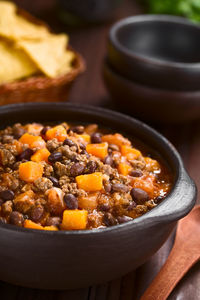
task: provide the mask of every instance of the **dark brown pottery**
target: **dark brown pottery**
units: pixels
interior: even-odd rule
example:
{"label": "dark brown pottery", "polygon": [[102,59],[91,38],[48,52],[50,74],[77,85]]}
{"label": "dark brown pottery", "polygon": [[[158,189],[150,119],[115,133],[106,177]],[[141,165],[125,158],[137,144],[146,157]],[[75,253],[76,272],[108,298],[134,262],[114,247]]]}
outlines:
{"label": "dark brown pottery", "polygon": [[143,263],[154,253],[158,250],[167,238],[178,220],[187,214],[194,206],[196,195],[196,188],[194,183],[190,178],[184,168],[181,158],[173,146],[162,136],[154,130],[143,123],[132,118],[115,112],[94,107],[66,104],[42,103],[38,104],[22,104],[0,107],[0,122],[1,128],[16,122],[57,122],[61,121],[94,122],[111,129],[123,132],[129,136],[139,138],[161,155],[168,164],[175,178],[173,189],[166,199],[154,209],[142,216],[130,222],[101,230],[46,232],[38,230],[30,230],[10,225],[0,225],[0,279],[15,284],[33,288],[52,289],[63,289],[78,288],[105,282],[121,276],[131,271]]}
{"label": "dark brown pottery", "polygon": [[175,91],[155,88],[137,83],[124,77],[114,70],[107,61],[104,62],[103,75],[106,86],[113,99],[121,110],[141,119],[154,122],[171,123],[189,122],[200,118],[200,91]]}
{"label": "dark brown pottery", "polygon": [[110,31],[108,46],[108,57],[110,62],[118,72],[135,81],[146,85],[170,90],[200,90],[200,26],[189,21],[184,18],[164,15],[140,15],[123,19],[114,24]]}

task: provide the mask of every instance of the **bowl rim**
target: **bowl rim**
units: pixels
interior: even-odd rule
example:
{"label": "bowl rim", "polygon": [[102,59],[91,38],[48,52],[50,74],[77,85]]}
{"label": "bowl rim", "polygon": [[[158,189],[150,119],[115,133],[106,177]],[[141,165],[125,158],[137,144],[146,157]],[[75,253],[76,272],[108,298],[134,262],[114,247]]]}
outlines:
{"label": "bowl rim", "polygon": [[189,102],[190,100],[191,102],[190,98],[192,96],[196,96],[196,98],[198,101],[199,102],[200,93],[200,89],[198,90],[171,90],[169,89],[156,87],[145,84],[138,82],[126,77],[117,71],[110,62],[108,58],[109,57],[105,57],[103,63],[103,67],[105,67],[113,74],[121,80],[122,80],[127,84],[136,86],[140,88],[144,88],[147,89],[152,92],[158,94],[164,93],[168,95],[169,98],[172,94],[176,96],[176,97],[187,96]]}
{"label": "bowl rim", "polygon": [[121,43],[120,43],[118,37],[117,39],[117,34],[119,29],[130,24],[138,23],[153,22],[166,22],[171,23],[188,26],[189,27],[198,29],[200,32],[200,25],[196,24],[189,20],[183,17],[164,14],[156,14],[158,15],[152,14],[146,15],[142,15],[130,16],[131,17],[124,18],[116,22],[110,29],[108,37],[109,42],[113,45],[115,49],[121,53],[122,55],[126,56],[130,59],[135,59],[140,61],[144,63],[152,64],[156,65],[160,67],[165,67],[171,69],[192,69],[196,70],[196,69],[200,68],[200,62],[192,63],[165,61],[161,59],[157,58],[149,58],[143,55],[136,54],[135,52],[130,50],[125,46]]}
{"label": "bowl rim", "polygon": [[[176,208],[176,217],[169,213],[167,214],[168,220],[167,222],[176,220],[185,215],[193,206],[195,202],[197,191],[196,186],[192,179],[188,175],[184,167],[183,162],[179,154],[173,145],[162,135],[154,129],[145,123],[134,118],[115,111],[89,105],[80,106],[80,104],[66,103],[61,103],[39,102],[37,103],[20,103],[7,105],[0,107],[0,115],[8,113],[17,113],[21,111],[33,110],[50,109],[54,111],[61,108],[65,110],[70,110],[85,114],[92,114],[103,118],[108,117],[111,115],[118,121],[121,117],[125,123],[125,121],[129,122],[149,133],[154,138],[159,140],[168,147],[168,150],[172,155],[175,160],[174,164],[177,164],[177,177],[175,178],[173,186],[170,192],[164,200],[157,206],[143,215],[131,221],[106,228],[98,229],[77,230],[69,231],[51,231],[31,229],[15,226],[8,224],[1,224],[0,227],[1,230],[9,231],[27,234],[34,234],[36,233],[45,237],[48,236],[59,236],[57,237],[66,236],[97,235],[107,234],[111,232],[118,232],[122,230],[128,230],[130,226],[136,226],[136,228],[148,226],[151,224],[152,219],[161,219],[162,215],[156,215],[156,211],[162,210],[158,208],[167,207],[166,205],[177,193],[178,185],[182,184],[182,189],[185,183],[189,180],[191,188],[187,191],[193,194],[192,198],[185,206]],[[158,223],[160,222],[155,220],[154,223]]]}

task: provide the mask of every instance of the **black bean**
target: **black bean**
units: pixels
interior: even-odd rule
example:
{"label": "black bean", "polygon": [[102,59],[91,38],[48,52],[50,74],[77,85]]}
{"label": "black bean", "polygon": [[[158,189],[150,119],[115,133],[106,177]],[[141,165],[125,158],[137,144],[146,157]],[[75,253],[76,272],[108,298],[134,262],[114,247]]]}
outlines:
{"label": "black bean", "polygon": [[119,183],[114,183],[116,184],[112,184],[112,192],[118,192],[125,193],[129,191],[128,185],[127,187],[126,185]]}
{"label": "black bean", "polygon": [[64,200],[68,209],[77,209],[78,207],[78,201],[76,197],[72,194],[67,194],[64,196]]}
{"label": "black bean", "polygon": [[53,184],[53,186],[57,187],[61,187],[60,186],[58,179],[52,176],[48,176],[47,179],[48,177],[49,181],[50,179]]}
{"label": "black bean", "polygon": [[86,148],[85,144],[84,144],[80,142],[79,141],[79,145],[80,149],[85,150]]}
{"label": "black bean", "polygon": [[32,149],[28,148],[26,149],[19,155],[17,156],[19,157],[17,157],[19,161],[24,160],[30,160],[30,159],[33,154],[34,153]]}
{"label": "black bean", "polygon": [[0,193],[0,197],[3,201],[12,200],[14,199],[14,192],[11,190],[4,190],[6,191],[1,191]]}
{"label": "black bean", "polygon": [[35,222],[37,222],[41,219],[43,214],[44,214],[44,208],[41,206],[36,206],[38,207],[34,207],[31,211],[31,216],[30,214],[31,219]]}
{"label": "black bean", "polygon": [[105,213],[103,219],[104,224],[107,226],[112,226],[117,224],[117,220],[113,217],[111,213]]}
{"label": "black bean", "polygon": [[139,188],[132,188],[132,189],[130,193],[133,200],[138,204],[142,204],[150,199],[149,198],[149,197],[147,192]]}
{"label": "black bean", "polygon": [[110,205],[106,203],[99,205],[98,208],[101,212],[102,211],[106,212],[110,210]]}
{"label": "black bean", "polygon": [[82,155],[85,155],[88,159],[90,157],[89,153],[85,150],[83,150],[79,153]]}
{"label": "black bean", "polygon": [[129,206],[127,208],[128,211],[132,211],[137,205],[133,200],[130,205],[129,203]]}
{"label": "black bean", "polygon": [[106,164],[112,166],[114,161],[113,160],[112,156],[111,155],[107,155],[109,156],[106,156],[104,160],[104,164]]}
{"label": "black bean", "polygon": [[128,222],[134,219],[130,218],[132,217],[124,216],[119,216],[118,219],[118,221],[120,224]]}
{"label": "black bean", "polygon": [[70,171],[70,175],[73,177],[75,177],[82,174],[85,168],[86,167],[82,164],[77,162],[78,163],[75,163],[71,166]]}
{"label": "black bean", "polygon": [[101,134],[97,132],[98,133],[93,133],[91,136],[91,143],[101,143],[102,141],[102,135]]}
{"label": "black bean", "polygon": [[43,127],[43,128],[40,132],[41,135],[44,136],[45,136],[46,133],[48,129],[48,127]]}
{"label": "black bean", "polygon": [[86,173],[90,174],[95,172],[95,171],[97,168],[96,162],[94,161],[90,161],[86,164],[85,173]]}
{"label": "black bean", "polygon": [[78,148],[77,144],[70,139],[65,139],[63,143],[63,145],[68,145],[70,147],[74,146],[74,148],[75,146],[77,150]]}
{"label": "black bean", "polygon": [[110,193],[112,189],[112,186],[110,182],[108,181],[104,181],[103,183],[105,191],[108,193]]}
{"label": "black bean", "polygon": [[143,174],[141,170],[134,170],[130,171],[130,174],[129,175],[133,177],[141,177]]}
{"label": "black bean", "polygon": [[51,154],[50,154],[48,158],[48,161],[52,163],[56,162],[57,161],[61,161],[62,160],[62,156],[61,152],[55,152]]}
{"label": "black bean", "polygon": [[68,132],[72,131],[78,134],[82,134],[84,131],[84,127],[82,126],[74,126],[70,128],[69,128],[67,132],[70,133]]}
{"label": "black bean", "polygon": [[60,225],[61,221],[61,218],[59,217],[49,217],[46,222],[46,226],[56,226]]}
{"label": "black bean", "polygon": [[14,225],[22,227],[23,225],[24,219],[22,214],[16,211],[12,211],[14,212],[11,212],[10,217],[10,223]]}

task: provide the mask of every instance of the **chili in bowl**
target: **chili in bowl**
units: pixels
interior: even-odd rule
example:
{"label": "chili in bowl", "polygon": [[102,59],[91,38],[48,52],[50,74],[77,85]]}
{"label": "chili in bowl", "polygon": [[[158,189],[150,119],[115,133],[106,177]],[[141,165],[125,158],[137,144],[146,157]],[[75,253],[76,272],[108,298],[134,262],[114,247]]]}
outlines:
{"label": "chili in bowl", "polygon": [[127,273],[143,263],[164,243],[178,220],[189,212],[194,205],[196,194],[195,185],[186,172],[180,157],[175,149],[165,138],[143,123],[124,115],[111,111],[98,108],[68,104],[21,104],[2,107],[0,111],[0,119],[1,131],[0,136],[1,178],[0,193],[1,203],[0,218],[1,222],[0,229],[0,279],[11,283],[35,288],[52,289],[65,289],[78,288],[111,280]]}
{"label": "chili in bowl", "polygon": [[172,176],[170,171],[160,162],[143,154],[139,149],[135,148],[129,139],[117,132],[104,134],[96,124],[70,126],[67,122],[49,126],[38,123],[30,123],[22,125],[17,123],[0,131],[0,147],[1,169],[0,196],[1,202],[0,219],[1,223],[7,223],[27,228],[46,230],[79,230],[97,228],[101,229],[107,227],[130,221],[142,215],[159,204],[169,192],[172,184]]}

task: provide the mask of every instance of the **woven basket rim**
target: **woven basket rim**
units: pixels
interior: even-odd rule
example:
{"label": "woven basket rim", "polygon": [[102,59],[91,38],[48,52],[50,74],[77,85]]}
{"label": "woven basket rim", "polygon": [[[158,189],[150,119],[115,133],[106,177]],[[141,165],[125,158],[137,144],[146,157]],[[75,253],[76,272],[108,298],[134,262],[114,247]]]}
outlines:
{"label": "woven basket rim", "polygon": [[[44,75],[35,75],[16,81],[5,83],[0,85],[0,94],[1,94],[8,91],[23,90],[40,89],[45,89],[49,87],[54,87],[66,84],[66,83],[70,83],[80,74],[84,72],[85,68],[85,62],[82,56],[77,52],[70,46],[66,48],[75,53],[75,58],[73,63],[73,67],[71,71],[65,74],[52,78],[50,78]],[[45,26],[49,29],[49,27],[45,22],[38,19],[27,12],[20,8],[18,8],[18,13],[34,23]]]}

